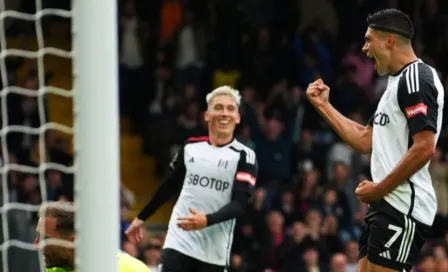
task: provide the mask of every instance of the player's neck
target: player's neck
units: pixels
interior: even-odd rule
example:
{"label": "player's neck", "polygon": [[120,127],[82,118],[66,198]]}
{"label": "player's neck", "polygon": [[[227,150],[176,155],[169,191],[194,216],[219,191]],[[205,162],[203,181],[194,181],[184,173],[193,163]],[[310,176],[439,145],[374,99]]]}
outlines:
{"label": "player's neck", "polygon": [[214,133],[210,133],[209,137],[209,141],[211,145],[216,146],[223,146],[229,144],[233,139],[233,135],[218,135]]}
{"label": "player's neck", "polygon": [[61,267],[68,271],[75,271],[75,257],[74,250],[68,257],[68,263],[65,267]]}
{"label": "player's neck", "polygon": [[401,70],[407,65],[412,62],[413,62],[419,59],[418,58],[415,54],[411,47],[410,49],[405,50],[401,50],[396,53],[395,56],[394,60],[391,62],[390,67],[391,75],[394,75]]}

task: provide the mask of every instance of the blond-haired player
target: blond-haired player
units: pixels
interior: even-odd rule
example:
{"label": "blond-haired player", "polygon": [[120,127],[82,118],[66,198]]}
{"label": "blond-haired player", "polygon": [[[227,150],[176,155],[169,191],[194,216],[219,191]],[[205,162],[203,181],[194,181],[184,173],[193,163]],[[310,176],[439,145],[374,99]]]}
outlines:
{"label": "blond-haired player", "polygon": [[209,128],[208,136],[189,138],[170,164],[170,172],[148,203],[134,220],[126,233],[131,241],[139,241],[142,237],[142,224],[149,217],[161,206],[173,196],[180,191],[180,195],[172,212],[162,258],[162,272],[202,271],[212,272],[217,271],[224,271],[229,261],[235,218],[243,214],[249,197],[256,182],[257,170],[257,163],[254,151],[234,139],[234,131],[236,126],[240,121],[239,108],[241,97],[238,91],[228,86],[222,86],[209,93],[206,98],[208,106],[204,116]]}

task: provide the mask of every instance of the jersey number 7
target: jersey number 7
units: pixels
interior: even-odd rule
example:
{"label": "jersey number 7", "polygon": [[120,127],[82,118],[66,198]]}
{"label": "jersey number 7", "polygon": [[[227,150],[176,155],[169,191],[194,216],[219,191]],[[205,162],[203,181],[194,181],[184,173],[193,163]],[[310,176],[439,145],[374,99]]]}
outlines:
{"label": "jersey number 7", "polygon": [[409,255],[411,247],[413,242],[415,231],[415,223],[410,220],[406,220],[405,225],[405,230],[403,234],[403,228],[395,225],[389,224],[388,229],[392,230],[395,232],[389,240],[385,245],[386,248],[390,248],[393,245],[400,235],[402,235],[402,240],[400,245],[397,251],[398,251],[397,262],[405,263]]}
{"label": "jersey number 7", "polygon": [[388,229],[390,229],[394,231],[395,232],[394,234],[385,245],[386,248],[390,248],[390,247],[398,238],[402,233],[403,229],[400,227],[390,224],[389,223]]}

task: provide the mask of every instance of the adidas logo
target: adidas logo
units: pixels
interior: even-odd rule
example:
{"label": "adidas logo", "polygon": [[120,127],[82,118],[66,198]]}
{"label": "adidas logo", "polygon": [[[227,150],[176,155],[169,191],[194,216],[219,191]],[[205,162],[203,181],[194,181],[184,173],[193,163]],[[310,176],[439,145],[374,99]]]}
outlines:
{"label": "adidas logo", "polygon": [[194,163],[194,157],[191,157],[189,161],[190,163]]}
{"label": "adidas logo", "polygon": [[383,252],[378,255],[380,256],[387,259],[391,259],[391,258],[389,250],[387,250]]}

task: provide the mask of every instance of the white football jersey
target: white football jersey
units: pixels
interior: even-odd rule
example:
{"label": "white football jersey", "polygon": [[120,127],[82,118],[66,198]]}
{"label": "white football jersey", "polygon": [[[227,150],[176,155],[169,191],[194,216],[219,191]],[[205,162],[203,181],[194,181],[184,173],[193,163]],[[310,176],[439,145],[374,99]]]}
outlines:
{"label": "white football jersey", "polygon": [[164,247],[176,250],[186,255],[207,263],[223,266],[229,263],[230,254],[233,238],[233,233],[235,225],[235,219],[215,224],[197,231],[184,231],[177,226],[177,218],[191,215],[189,207],[207,214],[214,213],[231,201],[234,183],[239,181],[249,183],[252,188],[255,184],[257,169],[257,163],[254,151],[235,140],[224,146],[219,147],[211,145],[205,137],[191,139],[175,157],[170,166],[175,171],[185,171],[185,176],[179,197],[174,207],[170,220]]}
{"label": "white football jersey", "polygon": [[[419,131],[430,130],[436,132],[436,142],[441,131],[444,101],[444,92],[442,84],[435,69],[419,60],[409,64],[393,76],[389,76],[386,90],[383,94],[374,115],[369,122],[373,129],[371,168],[373,181],[377,183],[382,181],[397,165],[413,144],[412,136]],[[402,213],[411,216],[418,221],[431,226],[434,220],[437,207],[436,197],[428,169],[429,162],[405,182],[398,186],[395,190],[385,197],[385,200]]]}

